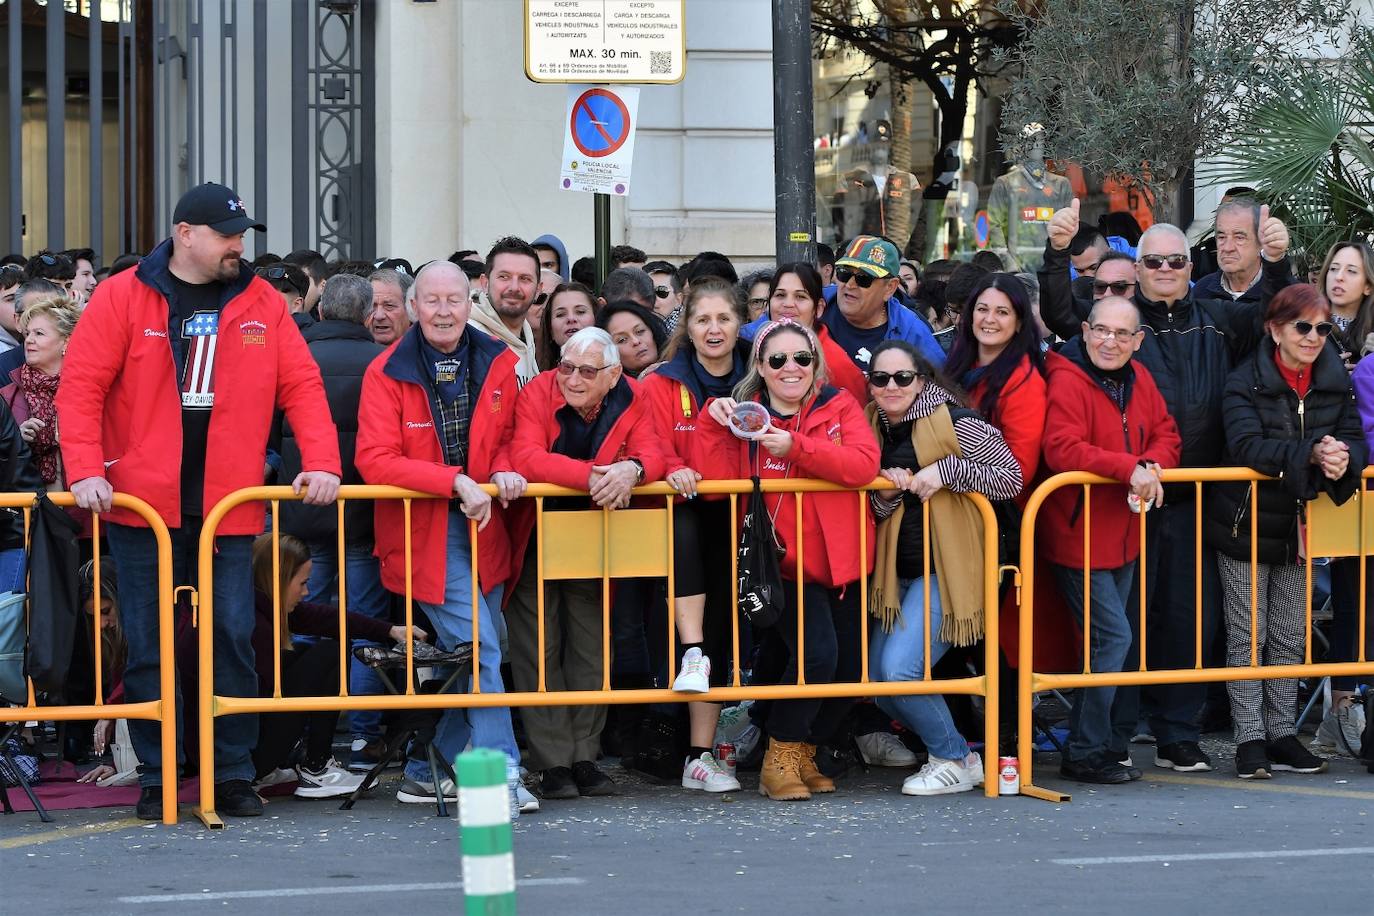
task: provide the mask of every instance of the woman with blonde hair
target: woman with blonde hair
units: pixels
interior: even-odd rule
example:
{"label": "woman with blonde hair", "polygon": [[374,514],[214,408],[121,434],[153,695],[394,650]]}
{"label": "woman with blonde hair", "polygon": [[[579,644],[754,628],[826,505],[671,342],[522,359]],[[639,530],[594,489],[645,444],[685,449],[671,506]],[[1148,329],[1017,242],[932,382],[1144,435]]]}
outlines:
{"label": "woman with blonde hair", "polygon": [[66,348],[80,313],[75,303],[67,296],[58,294],[44,297],[30,304],[19,318],[18,325],[24,341],[25,364],[10,372],[10,384],[0,389],[0,397],[9,405],[48,491],[59,491],[65,489],[54,400],[58,389]]}

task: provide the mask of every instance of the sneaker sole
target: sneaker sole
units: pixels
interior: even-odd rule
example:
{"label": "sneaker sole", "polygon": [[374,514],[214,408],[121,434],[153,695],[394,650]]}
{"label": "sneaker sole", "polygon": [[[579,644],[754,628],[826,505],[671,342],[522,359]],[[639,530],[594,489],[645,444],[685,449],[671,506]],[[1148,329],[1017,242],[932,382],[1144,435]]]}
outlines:
{"label": "sneaker sole", "polygon": [[977,788],[977,784],[961,783],[953,786],[948,786],[931,789],[919,789],[909,788],[904,785],[901,790],[901,794],[909,796],[937,796],[967,792]]}
{"label": "sneaker sole", "polygon": [[1265,768],[1261,767],[1256,769],[1253,773],[1236,773],[1240,779],[1270,779],[1271,775]]}
{"label": "sneaker sole", "polygon": [[527,813],[537,813],[540,809],[539,801],[537,799],[521,804],[519,809],[522,814]]}
{"label": "sneaker sole", "polygon": [[[403,790],[398,790],[396,796],[398,802],[409,804],[437,804],[437,797],[430,795],[418,795],[407,792]],[[457,796],[445,797],[445,802],[451,804],[457,803]]]}
{"label": "sneaker sole", "polygon": [[695,694],[704,694],[709,692],[709,683],[705,686],[691,684],[679,685],[676,681],[672,687],[672,692]]}
{"label": "sneaker sole", "polygon": [[888,757],[875,759],[871,759],[860,750],[860,756],[867,765],[872,766],[890,768],[910,768],[916,765],[919,758],[913,754],[909,759],[895,759]]}
{"label": "sneaker sole", "polygon": [[335,786],[333,787],[299,787],[293,793],[295,797],[314,799],[319,799],[341,797],[351,795],[359,786],[347,787]]}
{"label": "sneaker sole", "polygon": [[1159,768],[1172,770],[1176,772],[1210,772],[1213,768],[1211,764],[1201,761],[1195,764],[1189,765],[1177,765],[1166,759],[1155,758],[1154,765]]}
{"label": "sneaker sole", "polygon": [[1327,763],[1323,762],[1320,766],[1313,768],[1304,767],[1302,768],[1293,766],[1288,764],[1272,763],[1271,767],[1274,771],[1289,772],[1300,774],[1319,774],[1327,771],[1328,767]]}
{"label": "sneaker sole", "polygon": [[740,791],[741,787],[737,780],[733,782],[733,785],[728,785],[714,788],[710,787],[703,781],[684,778],[681,783],[683,788],[703,791],[716,794],[734,791]]}

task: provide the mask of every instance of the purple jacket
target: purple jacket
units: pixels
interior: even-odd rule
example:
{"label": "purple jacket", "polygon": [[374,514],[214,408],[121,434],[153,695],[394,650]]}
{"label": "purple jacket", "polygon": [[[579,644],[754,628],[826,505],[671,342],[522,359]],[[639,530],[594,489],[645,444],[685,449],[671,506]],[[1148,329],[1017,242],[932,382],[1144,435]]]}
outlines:
{"label": "purple jacket", "polygon": [[1374,357],[1359,361],[1352,373],[1351,380],[1366,441],[1374,455]]}

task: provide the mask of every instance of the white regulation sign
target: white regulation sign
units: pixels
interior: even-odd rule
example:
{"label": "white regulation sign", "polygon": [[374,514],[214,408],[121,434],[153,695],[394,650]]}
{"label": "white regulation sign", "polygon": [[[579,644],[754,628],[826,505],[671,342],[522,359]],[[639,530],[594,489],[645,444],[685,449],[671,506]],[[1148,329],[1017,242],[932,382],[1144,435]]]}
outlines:
{"label": "white regulation sign", "polygon": [[686,53],[685,32],[685,0],[525,0],[525,49],[526,75],[533,81],[551,83],[626,83],[645,84],[681,82],[685,74]]}

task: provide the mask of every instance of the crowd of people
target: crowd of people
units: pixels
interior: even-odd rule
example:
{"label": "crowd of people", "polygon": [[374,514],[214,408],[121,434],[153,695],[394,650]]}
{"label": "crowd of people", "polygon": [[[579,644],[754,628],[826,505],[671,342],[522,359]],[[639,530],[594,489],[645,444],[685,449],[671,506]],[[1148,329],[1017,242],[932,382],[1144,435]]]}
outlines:
{"label": "crowd of people", "polygon": [[[110,504],[114,491],[144,498],[172,529],[174,582],[193,585],[202,518],[227,493],[268,482],[289,484],[304,497],[276,515],[278,556],[258,505],[239,506],[219,524],[214,560],[214,678],[222,696],[335,694],[341,635],[356,646],[428,639],[451,651],[480,635],[477,681],[483,693],[663,685],[689,696],[682,786],[714,793],[741,788],[712,745],[723,710],[709,696],[739,666],[753,684],[857,682],[866,613],[871,680],[912,682],[980,657],[986,619],[983,518],[968,493],[997,505],[1006,562],[1015,562],[1017,521],[1032,489],[1053,472],[1086,469],[1117,483],[1056,491],[1040,514],[1039,557],[1072,624],[1054,635],[1099,673],[1135,667],[1144,644],[1150,669],[1207,665],[1215,642],[1228,666],[1294,663],[1304,657],[1305,569],[1300,553],[1306,503],[1324,492],[1339,504],[1356,492],[1374,431],[1374,260],[1365,241],[1336,244],[1310,284],[1293,275],[1287,227],[1252,199],[1232,196],[1217,211],[1218,272],[1195,279],[1187,235],[1165,223],[1125,240],[1080,223],[1078,203],[1054,214],[1039,274],[1008,274],[992,251],[966,263],[905,261],[890,239],[860,235],[835,254],[740,274],[726,255],[708,250],[679,266],[619,245],[602,283],[551,234],[415,265],[402,258],[332,262],[309,250],[243,262],[245,233],[262,229],[230,188],[206,183],[180,199],[167,241],[98,269],[93,251],[46,252],[0,267],[0,402],[10,488],[71,489],[81,510],[102,512],[110,581],[87,586],[111,639],[104,686],[131,703],[157,698],[157,556],[147,524]],[[944,697],[916,695],[754,702],[744,734],[761,749],[760,794],[792,801],[837,788],[819,749],[850,733],[870,764],[919,767],[901,786],[909,796],[969,791],[984,781],[977,740]],[[380,713],[349,712],[350,759],[331,753],[337,713],[227,716],[215,726],[216,810],[234,817],[261,813],[260,789],[293,779],[304,798],[351,793],[388,751]],[[549,800],[618,792],[600,760],[610,736],[604,705],[446,710],[432,740],[444,761],[470,745],[504,752],[513,815]],[[553,483],[587,494],[545,500],[545,513],[638,506],[634,487],[662,479],[676,490],[672,595],[661,578],[618,582],[607,631],[600,580],[541,578],[530,483]],[[1097,785],[1138,780],[1129,742],[1152,734],[1156,766],[1189,773],[1213,768],[1199,741],[1205,686],[1076,690],[1060,772]],[[773,620],[743,619],[735,658],[732,561],[739,537],[727,497],[700,492],[702,480],[824,480],[847,490],[762,497],[784,594]],[[1228,683],[1239,777],[1322,772],[1327,764],[1297,738],[1294,679]],[[157,723],[133,720],[126,729],[138,764],[138,817],[161,818],[160,786],[196,760],[161,760]],[[1357,658],[1361,559],[1331,563],[1335,625],[1329,659]],[[456,797],[456,787],[412,749],[396,797],[409,803]],[[1161,468],[1245,465],[1274,478],[1260,484],[1162,485]],[[341,483],[399,485],[440,499],[333,505]],[[352,694],[380,693],[376,672],[357,661],[347,674]],[[21,533],[9,532],[4,582],[22,584]],[[1335,683],[1335,726],[1351,714],[1354,683]],[[1258,576],[1258,657],[1251,658],[1250,577]],[[421,626],[407,632],[396,609],[408,593]],[[196,664],[191,653],[179,665],[184,697]],[[339,634],[340,582],[349,614]],[[666,647],[670,601],[676,652]]]}

